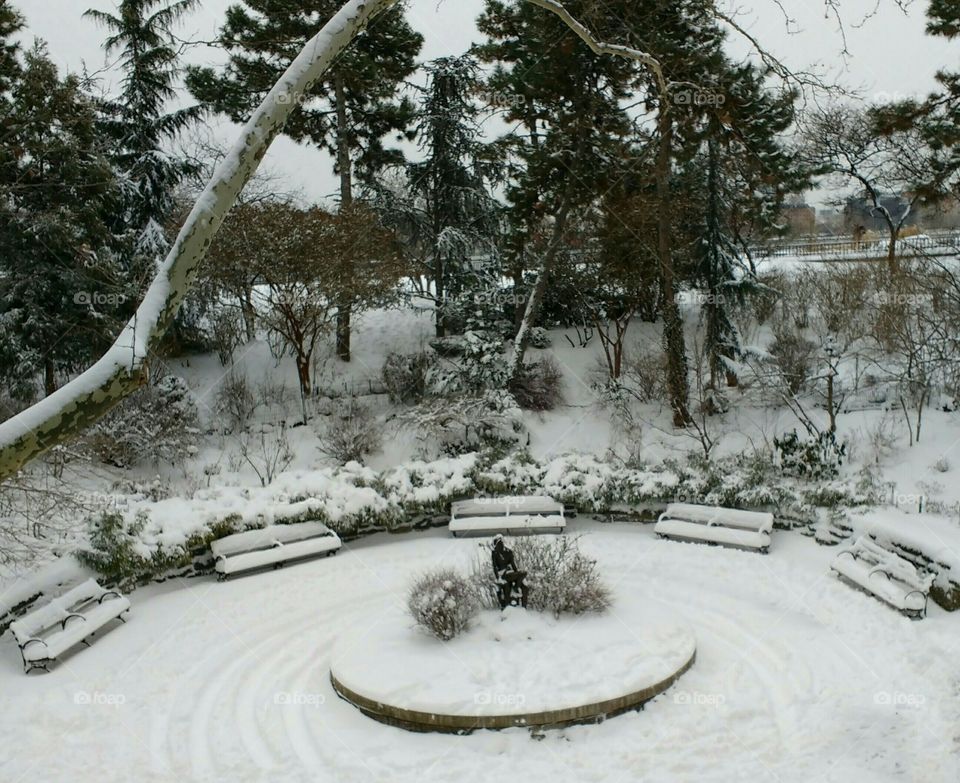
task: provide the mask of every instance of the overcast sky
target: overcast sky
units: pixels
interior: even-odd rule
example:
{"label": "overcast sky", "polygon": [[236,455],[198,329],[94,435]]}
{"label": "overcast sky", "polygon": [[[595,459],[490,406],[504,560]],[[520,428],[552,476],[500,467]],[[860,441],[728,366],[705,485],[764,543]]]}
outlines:
{"label": "overcast sky", "polygon": [[[816,69],[875,100],[927,94],[933,87],[936,70],[960,65],[960,45],[924,35],[926,0],[914,0],[906,15],[890,0],[880,0],[876,14],[877,0],[841,0],[848,58],[841,57],[844,41],[835,18],[825,12],[822,0],[780,0],[793,22],[788,24],[774,0],[741,0],[735,6],[742,10],[741,26],[794,69]],[[26,16],[30,36],[47,40],[54,60],[64,69],[98,71],[109,65],[99,47],[104,33],[81,14],[88,7],[109,10],[115,7],[115,0],[12,0]],[[423,60],[465,52],[478,35],[474,23],[484,4],[483,0],[410,0],[408,12],[409,22],[425,36]],[[265,164],[309,200],[324,200],[336,191],[329,156],[280,138],[275,144]],[[200,8],[184,22],[179,33],[184,38],[198,41],[213,40],[230,0],[201,0]],[[217,64],[224,60],[221,54],[202,45],[190,48],[184,57],[190,62]],[[232,141],[237,129],[220,120],[213,125],[214,136],[224,144]],[[733,54],[743,57],[749,50],[749,44],[732,32],[730,47]],[[112,82],[109,71],[104,77],[108,87]]]}

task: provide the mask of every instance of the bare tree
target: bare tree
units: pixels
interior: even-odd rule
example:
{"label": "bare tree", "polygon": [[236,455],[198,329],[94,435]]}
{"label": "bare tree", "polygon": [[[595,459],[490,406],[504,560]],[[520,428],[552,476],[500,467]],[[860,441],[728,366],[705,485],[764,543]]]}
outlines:
{"label": "bare tree", "polygon": [[[882,220],[888,231],[887,261],[891,275],[897,272],[897,243],[903,228],[923,197],[916,187],[923,179],[927,159],[922,135],[916,130],[902,130],[883,135],[879,133],[868,110],[848,105],[837,105],[812,114],[806,130],[806,157],[823,172],[840,181],[851,181],[857,184],[870,207],[871,213]],[[903,211],[896,215],[890,207],[887,197],[903,197],[906,203]]]}

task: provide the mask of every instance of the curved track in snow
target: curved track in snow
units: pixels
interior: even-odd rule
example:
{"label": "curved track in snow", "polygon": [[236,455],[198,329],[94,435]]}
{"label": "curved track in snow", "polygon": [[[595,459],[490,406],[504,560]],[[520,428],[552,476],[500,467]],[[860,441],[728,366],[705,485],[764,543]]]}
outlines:
{"label": "curved track in snow", "polygon": [[[674,687],[644,708],[597,725],[553,731],[535,742],[527,731],[482,732],[466,737],[412,733],[375,723],[335,696],[328,679],[337,634],[359,622],[372,624],[403,600],[412,576],[438,564],[466,563],[477,551],[476,541],[447,539],[440,531],[417,536],[377,537],[344,548],[341,555],[218,584],[207,578],[144,588],[133,595],[131,619],[46,675],[22,676],[16,649],[7,635],[0,642],[0,780],[101,781],[437,781],[488,781],[502,775],[532,780],[623,781],[954,781],[960,778],[960,632],[955,618],[934,609],[926,621],[912,622],[835,580],[826,569],[833,553],[793,534],[778,533],[770,556],[655,540],[649,527],[574,522],[585,549],[596,557],[615,594],[613,620],[642,624],[645,612],[668,613],[692,627],[697,637],[697,662]],[[569,660],[570,667],[603,666],[602,648],[588,660]]]}

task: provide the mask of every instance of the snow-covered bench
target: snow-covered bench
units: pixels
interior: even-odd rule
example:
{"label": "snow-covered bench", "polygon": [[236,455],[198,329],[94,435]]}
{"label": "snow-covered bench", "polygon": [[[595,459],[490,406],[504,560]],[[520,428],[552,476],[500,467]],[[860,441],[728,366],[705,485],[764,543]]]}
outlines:
{"label": "snow-covered bench", "polygon": [[46,603],[10,624],[10,628],[19,646],[26,673],[36,668],[48,670],[48,665],[63,653],[80,643],[88,644],[87,639],[111,621],[117,619],[125,622],[123,614],[129,611],[130,605],[129,600],[116,591],[104,589],[95,580],[90,579]]}
{"label": "snow-covered bench", "polygon": [[683,503],[669,504],[665,512],[661,514],[655,526],[655,533],[661,537],[687,541],[706,542],[767,552],[770,546],[774,517],[769,513]]}
{"label": "snow-covered bench", "polygon": [[280,567],[287,562],[322,555],[334,555],[343,544],[337,534],[318,521],[293,524],[271,526],[228,536],[213,542],[211,547],[215,560],[215,568],[221,581],[234,574],[267,566]]}
{"label": "snow-covered bench", "polygon": [[566,527],[563,504],[545,496],[527,496],[521,497],[476,498],[452,503],[449,530],[453,536],[470,535],[482,535],[497,533],[516,535],[526,533],[561,533]]}
{"label": "snow-covered bench", "polygon": [[862,536],[848,549],[840,552],[831,565],[832,570],[845,579],[907,615],[918,618],[926,616],[929,592],[934,580],[934,575],[922,573],[912,563],[883,547],[867,536]]}

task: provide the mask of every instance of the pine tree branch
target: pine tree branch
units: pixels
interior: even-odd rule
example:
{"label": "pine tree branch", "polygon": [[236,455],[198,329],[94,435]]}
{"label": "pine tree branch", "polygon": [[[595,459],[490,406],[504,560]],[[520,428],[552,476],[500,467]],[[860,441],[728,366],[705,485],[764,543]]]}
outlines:
{"label": "pine tree branch", "polygon": [[616,56],[635,61],[647,67],[653,74],[657,83],[659,92],[663,95],[667,93],[669,85],[665,77],[659,60],[649,54],[633,48],[621,45],[602,42],[597,39],[588,28],[576,19],[559,0],[529,0],[527,1],[558,16],[595,54]]}

